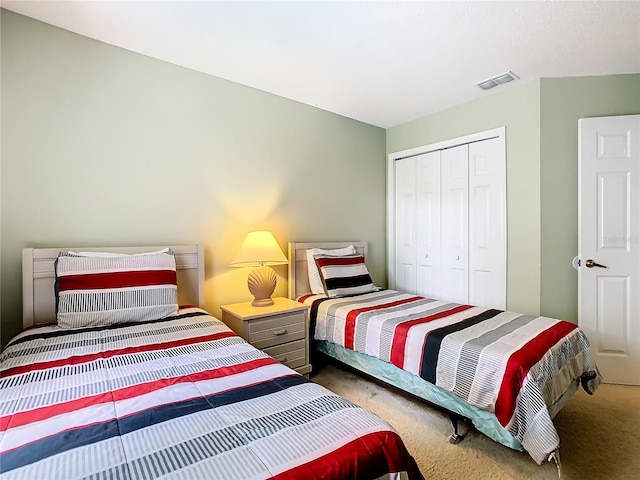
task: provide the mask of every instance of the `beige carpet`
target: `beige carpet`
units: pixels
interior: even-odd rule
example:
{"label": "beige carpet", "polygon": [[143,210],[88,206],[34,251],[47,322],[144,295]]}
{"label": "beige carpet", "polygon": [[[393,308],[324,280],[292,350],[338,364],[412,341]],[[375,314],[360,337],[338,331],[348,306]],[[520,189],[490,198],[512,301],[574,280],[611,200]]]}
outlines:
{"label": "beige carpet", "polygon": [[[432,480],[449,479],[469,480],[474,479],[545,479],[553,480],[559,477],[554,463],[538,466],[527,453],[515,451],[501,445],[462,423],[461,432],[468,432],[462,442],[456,445],[448,443],[448,437],[453,430],[447,414],[402,394],[397,393],[333,365],[328,365],[313,376],[312,380],[382,417],[398,431],[425,477]],[[580,389],[554,420],[561,439],[561,461],[564,480],[640,479],[640,387],[602,385],[595,395],[589,396]]]}

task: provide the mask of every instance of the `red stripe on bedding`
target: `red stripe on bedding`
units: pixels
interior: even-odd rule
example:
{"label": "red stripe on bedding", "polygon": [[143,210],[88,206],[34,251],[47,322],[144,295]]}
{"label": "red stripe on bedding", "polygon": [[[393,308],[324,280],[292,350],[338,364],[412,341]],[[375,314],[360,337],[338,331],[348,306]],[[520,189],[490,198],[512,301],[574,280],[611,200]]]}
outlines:
{"label": "red stripe on bedding", "polygon": [[370,306],[352,310],[348,312],[345,323],[345,347],[354,350],[354,344],[355,328],[357,317],[362,313],[375,310],[381,310],[387,308],[389,308],[423,299],[424,297],[415,296],[409,298],[387,303]]}
{"label": "red stripe on bedding", "polygon": [[565,321],[561,321],[544,331],[528,342],[521,348],[509,357],[495,406],[495,415],[502,426],[508,425],[514,413],[518,396],[525,378],[532,366],[539,362],[544,355],[565,336],[579,327],[575,324]]}
{"label": "red stripe on bedding", "polygon": [[469,305],[460,305],[452,309],[444,311],[442,311],[432,315],[404,322],[397,325],[394,332],[390,357],[391,363],[400,368],[404,368],[404,359],[406,342],[408,333],[411,328],[417,325],[427,323],[442,318],[459,313],[471,308],[473,307]]}
{"label": "red stripe on bedding", "polygon": [[398,435],[393,432],[381,431],[368,434],[350,442],[343,446],[311,461],[274,476],[273,479],[282,480],[294,480],[304,478],[339,478],[359,480],[363,479],[381,478],[386,474],[407,471],[409,467],[412,471],[408,471],[408,478],[420,478],[415,460],[411,458]]}
{"label": "red stripe on bedding", "polygon": [[331,257],[329,256],[316,258],[316,262],[319,268],[329,266],[340,266],[349,265],[360,264],[364,262],[364,258],[362,255],[358,255],[354,254],[353,256],[341,256]]}
{"label": "red stripe on bedding", "polygon": [[90,396],[80,398],[10,415],[0,418],[0,431],[6,431],[9,427],[13,428],[48,419],[54,416],[67,413],[96,405],[113,401],[121,401],[140,396],[177,384],[203,381],[230,376],[252,370],[264,366],[279,363],[271,357],[266,357],[239,364],[207,370],[184,376],[160,379]]}
{"label": "red stripe on bedding", "polygon": [[316,294],[311,293],[311,294],[304,295],[299,298],[298,301],[299,303],[303,303],[309,298],[315,295]]}
{"label": "red stripe on bedding", "polygon": [[63,275],[58,278],[58,285],[59,291],[100,289],[121,288],[163,285],[177,285],[177,279],[176,270],[149,270],[147,271],[130,271],[103,273],[75,275]]}
{"label": "red stripe on bedding", "polygon": [[2,372],[2,377],[7,377],[27,373],[31,371],[74,365],[90,362],[102,358],[109,358],[115,356],[157,350],[164,350],[181,346],[192,344],[219,340],[237,335],[231,331],[198,337],[187,338],[168,342],[130,347],[91,354],[76,356],[44,362],[28,364],[12,368]]}

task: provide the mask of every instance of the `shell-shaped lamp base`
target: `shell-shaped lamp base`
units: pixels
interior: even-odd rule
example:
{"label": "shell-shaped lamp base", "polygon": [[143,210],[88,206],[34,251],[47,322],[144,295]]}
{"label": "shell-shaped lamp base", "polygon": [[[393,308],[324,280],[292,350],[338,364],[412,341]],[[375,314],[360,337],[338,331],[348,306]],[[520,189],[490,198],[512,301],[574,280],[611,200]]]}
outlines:
{"label": "shell-shaped lamp base", "polygon": [[271,268],[267,266],[260,266],[251,271],[248,277],[248,288],[254,297],[252,304],[252,306],[261,307],[273,305],[274,303],[271,297],[275,289],[277,281],[277,277],[275,271]]}

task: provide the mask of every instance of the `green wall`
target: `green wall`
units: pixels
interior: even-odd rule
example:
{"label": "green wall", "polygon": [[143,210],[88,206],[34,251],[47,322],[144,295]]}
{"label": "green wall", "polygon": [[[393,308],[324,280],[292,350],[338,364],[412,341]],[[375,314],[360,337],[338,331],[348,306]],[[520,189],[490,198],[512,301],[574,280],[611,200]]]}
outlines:
{"label": "green wall", "polygon": [[539,81],[533,81],[498,93],[490,94],[482,98],[387,130],[387,153],[392,153],[473,133],[499,127],[506,126],[507,184],[507,309],[538,315],[540,308],[540,170],[540,110]]}
{"label": "green wall", "polygon": [[[372,126],[267,93],[107,45],[1,9],[1,70],[0,265],[1,335],[3,344],[21,328],[21,248],[29,246],[101,246],[202,243],[206,248],[207,308],[217,316],[221,304],[251,299],[245,285],[247,270],[227,266],[247,231],[270,228],[284,249],[287,241],[363,239],[369,243],[369,263],[374,281],[386,284],[386,192],[386,154],[502,126],[506,126],[507,150],[508,253],[507,307],[512,310],[577,320],[577,274],[569,262],[577,252],[577,121],[580,117],[640,113],[640,75],[546,79],[510,86],[482,98],[387,130]],[[276,295],[286,295],[286,267],[276,267],[279,279]]]}
{"label": "green wall", "polygon": [[540,87],[541,91],[540,167],[541,177],[541,311],[543,315],[577,321],[578,301],[578,275],[571,265],[572,258],[578,254],[578,119],[585,117],[610,116],[640,113],[640,74],[591,77],[551,78],[542,79]]}
{"label": "green wall", "polygon": [[502,92],[491,93],[480,99],[387,130],[387,154],[501,126],[506,126],[507,152],[507,204],[508,210],[507,305],[509,309],[531,314],[537,314],[577,321],[577,272],[571,267],[571,260],[577,253],[578,118],[586,117],[632,114],[640,112],[640,74],[591,77],[545,78],[539,81],[513,86]]}
{"label": "green wall", "polygon": [[[127,51],[3,10],[1,14],[2,125],[1,138],[1,331],[3,344],[21,328],[21,251],[22,247],[148,245],[201,243],[206,251],[206,309],[219,316],[219,305],[252,299],[246,287],[247,269],[235,269],[228,266],[248,230],[271,229],[285,251],[287,241],[362,240],[369,242],[369,264],[374,281],[385,284],[385,130],[277,96]],[[279,278],[276,295],[286,296],[286,266],[275,268]]]}

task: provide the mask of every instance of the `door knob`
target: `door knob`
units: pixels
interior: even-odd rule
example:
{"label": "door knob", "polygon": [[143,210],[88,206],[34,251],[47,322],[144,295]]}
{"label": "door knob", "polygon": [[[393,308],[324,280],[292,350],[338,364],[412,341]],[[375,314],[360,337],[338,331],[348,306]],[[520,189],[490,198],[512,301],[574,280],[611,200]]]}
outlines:
{"label": "door knob", "polygon": [[609,268],[605,266],[595,262],[593,259],[587,259],[585,262],[585,266],[588,268],[592,268],[596,267],[603,268]]}

